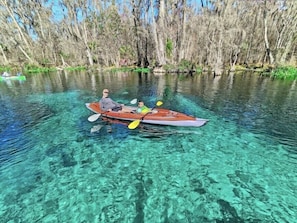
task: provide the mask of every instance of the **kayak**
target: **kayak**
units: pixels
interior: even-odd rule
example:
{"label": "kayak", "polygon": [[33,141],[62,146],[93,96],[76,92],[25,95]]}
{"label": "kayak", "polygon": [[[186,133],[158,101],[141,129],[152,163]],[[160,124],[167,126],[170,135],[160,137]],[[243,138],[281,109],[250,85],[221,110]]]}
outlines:
{"label": "kayak", "polygon": [[26,80],[26,77],[22,75],[18,76],[0,76],[0,81],[11,80]]}
{"label": "kayak", "polygon": [[99,102],[93,102],[91,103],[85,103],[86,107],[93,112],[99,114],[104,117],[120,120],[129,121],[141,120],[142,123],[161,125],[176,126],[186,126],[199,127],[204,125],[209,121],[206,119],[198,118],[184,114],[184,113],[162,108],[155,108],[147,114],[142,114],[136,113],[137,107],[129,106],[124,107],[132,111],[130,112],[104,111],[100,107]]}

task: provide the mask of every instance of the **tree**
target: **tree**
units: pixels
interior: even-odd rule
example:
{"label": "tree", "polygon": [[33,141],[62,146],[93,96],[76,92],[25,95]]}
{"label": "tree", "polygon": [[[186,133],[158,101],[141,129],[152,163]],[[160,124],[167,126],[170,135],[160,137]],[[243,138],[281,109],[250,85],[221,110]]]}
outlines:
{"label": "tree", "polygon": [[236,64],[263,64],[281,65],[289,62],[296,63],[297,38],[297,5],[294,1],[276,0],[202,0],[198,1],[188,0],[126,0],[120,3],[114,0],[88,0],[60,0],[56,1],[42,0],[30,1],[26,0],[21,3],[14,0],[0,0],[0,58],[1,64],[17,64],[22,65],[29,64],[43,66],[54,65],[60,67],[80,65],[91,66],[119,66],[123,59],[142,67],[153,66],[163,66],[167,64],[178,65],[183,61],[209,68],[216,74],[220,74],[227,68],[233,70]]}

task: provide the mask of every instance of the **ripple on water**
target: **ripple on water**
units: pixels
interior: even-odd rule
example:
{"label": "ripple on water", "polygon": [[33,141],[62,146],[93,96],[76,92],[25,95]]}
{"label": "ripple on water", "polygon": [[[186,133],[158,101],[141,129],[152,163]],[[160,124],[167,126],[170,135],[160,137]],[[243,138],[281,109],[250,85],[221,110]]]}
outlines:
{"label": "ripple on water", "polygon": [[[198,129],[185,128],[150,127],[133,131],[127,131],[126,127],[116,126],[111,131],[105,126],[97,132],[91,133],[92,124],[87,122],[86,114],[83,107],[84,100],[77,100],[76,95],[66,93],[42,95],[40,101],[45,101],[55,111],[44,120],[32,110],[33,115],[25,125],[25,134],[18,126],[15,133],[19,136],[24,136],[17,145],[7,131],[3,142],[6,146],[3,151],[19,162],[0,170],[0,193],[1,220],[8,223],[12,218],[19,222],[177,222],[293,222],[296,217],[296,164],[288,162],[288,154],[295,154],[293,149],[294,141],[288,137],[281,144],[276,138],[283,138],[282,131],[276,132],[277,137],[273,137],[262,129],[257,132],[251,124],[253,120],[247,117],[255,113],[243,113],[241,125],[231,119],[225,121],[210,111],[202,109],[196,104],[180,96],[178,98],[179,106],[187,108],[187,112],[212,119],[207,125]],[[15,148],[27,148],[21,151],[11,149],[12,143],[19,146]],[[237,119],[241,115],[230,109]],[[264,118],[260,123],[265,124]]]}

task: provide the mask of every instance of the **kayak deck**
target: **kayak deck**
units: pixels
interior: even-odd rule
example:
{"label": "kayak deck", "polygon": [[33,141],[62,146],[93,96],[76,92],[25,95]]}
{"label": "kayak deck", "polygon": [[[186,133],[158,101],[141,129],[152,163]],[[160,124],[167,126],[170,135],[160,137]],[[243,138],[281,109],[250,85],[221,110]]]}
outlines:
{"label": "kayak deck", "polygon": [[178,112],[167,109],[159,108],[154,108],[153,111],[145,115],[134,112],[133,111],[137,109],[137,107],[129,106],[124,106],[132,111],[130,112],[125,112],[105,111],[101,110],[98,102],[91,103],[86,103],[87,108],[95,113],[98,113],[105,117],[114,119],[130,121],[139,120],[143,123],[154,124],[159,125],[182,126],[190,126],[199,127],[205,125],[209,120],[194,117]]}

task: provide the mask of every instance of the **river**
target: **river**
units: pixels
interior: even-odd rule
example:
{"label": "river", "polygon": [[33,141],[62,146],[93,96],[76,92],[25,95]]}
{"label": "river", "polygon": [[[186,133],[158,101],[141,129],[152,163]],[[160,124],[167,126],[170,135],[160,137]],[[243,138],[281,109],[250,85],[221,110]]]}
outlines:
{"label": "river", "polygon": [[[158,223],[181,222],[295,222],[297,210],[297,171],[297,90],[296,81],[282,81],[260,76],[256,73],[225,74],[215,77],[205,74],[192,76],[171,74],[161,75],[134,73],[110,73],[98,71],[88,72],[64,72],[27,75],[27,81],[12,81],[0,82],[0,128],[0,218],[2,222],[127,222],[135,223],[150,222]],[[208,124],[200,128],[190,127],[175,127],[142,125],[134,130],[129,130],[125,124],[107,122],[100,118],[94,123],[88,122],[88,117],[93,113],[85,108],[85,103],[100,100],[102,88],[108,88],[113,99],[126,105],[134,98],[143,100],[147,106],[153,107],[157,100],[162,100],[164,107],[209,120]]]}

